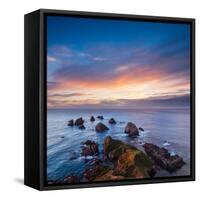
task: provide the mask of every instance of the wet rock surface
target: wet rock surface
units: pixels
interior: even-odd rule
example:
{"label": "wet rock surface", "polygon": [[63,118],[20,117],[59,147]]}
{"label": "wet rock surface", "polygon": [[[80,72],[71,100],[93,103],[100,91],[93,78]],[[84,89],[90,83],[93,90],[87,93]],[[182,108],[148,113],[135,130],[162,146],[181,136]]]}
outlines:
{"label": "wet rock surface", "polygon": [[156,163],[157,164],[163,168],[169,171],[170,172],[172,172],[182,167],[185,163],[183,160],[183,158],[178,155],[175,155],[171,156],[168,150],[164,148],[161,148],[153,144],[149,143],[145,143],[143,146],[147,155],[149,155]]}

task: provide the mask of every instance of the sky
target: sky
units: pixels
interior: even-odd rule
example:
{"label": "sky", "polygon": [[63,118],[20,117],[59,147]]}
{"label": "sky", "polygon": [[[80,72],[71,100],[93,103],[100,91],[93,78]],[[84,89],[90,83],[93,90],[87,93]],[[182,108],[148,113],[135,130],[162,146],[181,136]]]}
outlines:
{"label": "sky", "polygon": [[182,106],[189,105],[190,85],[190,24],[147,22],[143,21],[83,18],[78,17],[60,16],[47,16],[47,76],[48,108],[134,108],[140,106],[146,107],[159,106]]}

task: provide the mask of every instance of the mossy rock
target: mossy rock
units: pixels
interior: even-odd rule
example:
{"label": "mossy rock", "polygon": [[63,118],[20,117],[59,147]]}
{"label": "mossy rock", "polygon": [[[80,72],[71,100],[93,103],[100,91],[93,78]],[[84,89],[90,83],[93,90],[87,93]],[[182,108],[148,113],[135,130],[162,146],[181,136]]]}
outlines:
{"label": "mossy rock", "polygon": [[114,168],[113,175],[116,176],[120,176],[136,178],[148,178],[150,177],[149,172],[153,167],[153,163],[151,159],[144,153],[140,150],[133,146],[125,143],[119,140],[114,140],[109,136],[105,138],[104,143],[104,153],[110,161],[114,162]]}

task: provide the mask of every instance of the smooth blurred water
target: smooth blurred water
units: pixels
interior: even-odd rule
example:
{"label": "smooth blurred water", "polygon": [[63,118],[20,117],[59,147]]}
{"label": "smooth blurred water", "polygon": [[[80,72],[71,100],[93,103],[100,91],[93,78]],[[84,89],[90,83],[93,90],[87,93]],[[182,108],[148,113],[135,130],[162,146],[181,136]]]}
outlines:
{"label": "smooth blurred water", "polygon": [[[163,169],[155,175],[159,177],[170,176],[181,176],[190,175],[190,110],[187,108],[182,108],[172,109],[166,108],[168,109],[155,109],[113,110],[78,110],[74,109],[66,110],[48,110],[47,129],[47,176],[48,180],[62,180],[65,176],[73,174],[81,176],[83,170],[91,165],[90,158],[86,159],[80,156],[81,152],[81,143],[89,139],[98,142],[101,154],[99,155],[100,159],[102,156],[103,144],[104,138],[108,135],[116,139],[119,139],[135,146],[144,151],[142,144],[148,142],[167,148],[172,154],[174,153],[182,156],[186,164],[180,169],[173,173],[169,173]],[[128,121],[135,123],[139,127],[144,128],[145,132],[140,132],[140,136],[137,138],[130,138],[124,132],[125,126]],[[95,116],[99,115],[103,115],[105,119],[101,121],[108,126],[109,130],[103,133],[95,133],[95,126],[100,120],[96,119],[95,122],[90,122],[91,115]],[[67,126],[68,120],[78,118],[82,116],[85,121],[85,130],[81,130],[76,127],[71,127]],[[112,117],[117,121],[117,125],[109,125],[108,120]],[[71,160],[69,159],[75,155],[76,155],[77,159]],[[168,145],[165,141],[166,141],[170,144]]]}

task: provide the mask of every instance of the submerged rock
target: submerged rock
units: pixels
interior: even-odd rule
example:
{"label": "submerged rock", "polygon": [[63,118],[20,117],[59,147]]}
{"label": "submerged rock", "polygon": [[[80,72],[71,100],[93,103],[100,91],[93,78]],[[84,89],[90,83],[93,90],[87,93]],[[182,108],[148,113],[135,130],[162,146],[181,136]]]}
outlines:
{"label": "submerged rock", "polygon": [[163,148],[161,148],[153,144],[149,143],[145,143],[143,146],[145,150],[145,151],[156,163],[157,164],[163,168],[169,171],[170,172],[172,172],[179,168],[180,168],[186,163],[182,160],[184,159],[178,155],[170,155],[169,151],[167,149]]}
{"label": "submerged rock", "polygon": [[95,121],[95,120],[94,116],[91,116],[90,120],[91,122]]}
{"label": "submerged rock", "polygon": [[73,119],[68,121],[68,126],[74,126],[74,122]]}
{"label": "submerged rock", "polygon": [[116,122],[114,118],[112,118],[109,120],[109,124],[116,124]]}
{"label": "submerged rock", "polygon": [[74,125],[77,126],[83,125],[84,121],[81,116],[80,118],[76,119]]}
{"label": "submerged rock", "polygon": [[102,123],[100,122],[96,125],[95,130],[98,132],[103,132],[107,130],[109,130],[109,128],[105,125]]}
{"label": "submerged rock", "polygon": [[125,131],[124,132],[128,134],[128,135],[132,137],[133,136],[139,136],[139,132],[138,129],[134,123],[130,122],[128,122],[125,128]]}
{"label": "submerged rock", "polygon": [[141,127],[137,128],[141,131],[143,131],[145,130]]}
{"label": "submerged rock", "polygon": [[98,155],[99,151],[98,144],[96,142],[89,140],[88,140],[83,144],[86,145],[82,148],[82,152],[81,155],[86,157],[87,156],[93,156]]}
{"label": "submerged rock", "polygon": [[102,120],[104,119],[104,117],[100,115],[96,117],[99,119]]}
{"label": "submerged rock", "polygon": [[79,129],[83,129],[81,130],[85,129],[85,127],[83,124],[79,126]]}
{"label": "submerged rock", "polygon": [[104,154],[110,161],[114,162],[114,166],[113,173],[114,176],[120,176],[136,178],[146,178],[151,177],[150,171],[153,169],[153,163],[149,157],[141,151],[135,147],[131,145],[125,143],[119,140],[114,140],[109,136],[105,138],[104,143]]}

